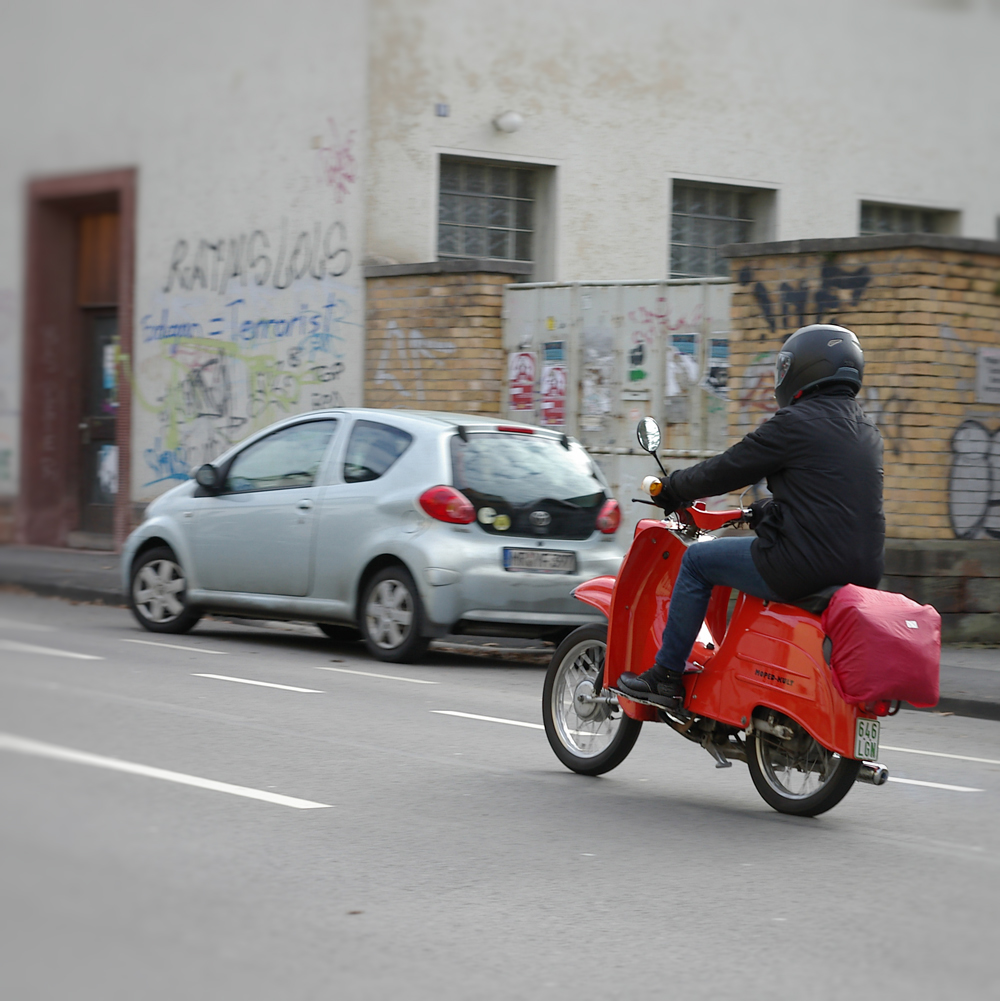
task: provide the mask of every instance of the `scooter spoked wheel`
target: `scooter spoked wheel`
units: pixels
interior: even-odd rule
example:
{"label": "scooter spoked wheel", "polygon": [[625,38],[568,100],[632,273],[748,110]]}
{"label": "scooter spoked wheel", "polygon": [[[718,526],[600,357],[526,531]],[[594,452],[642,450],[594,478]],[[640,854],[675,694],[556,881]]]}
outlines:
{"label": "scooter spoked wheel", "polygon": [[747,760],[752,780],[763,799],[778,812],[799,816],[816,816],[836,806],[851,789],[857,777],[862,762],[843,757],[823,747],[799,725],[787,717],[780,715],[780,722],[793,730],[793,738],[785,740],[754,730],[747,738]]}
{"label": "scooter spoked wheel", "polygon": [[569,769],[584,775],[598,775],[617,767],[629,753],[638,737],[642,723],[627,716],[616,705],[586,700],[593,699],[598,678],[603,679],[607,637],[606,626],[591,625],[575,629],[558,647],[548,669],[543,688],[543,717],[546,735],[555,754]]}

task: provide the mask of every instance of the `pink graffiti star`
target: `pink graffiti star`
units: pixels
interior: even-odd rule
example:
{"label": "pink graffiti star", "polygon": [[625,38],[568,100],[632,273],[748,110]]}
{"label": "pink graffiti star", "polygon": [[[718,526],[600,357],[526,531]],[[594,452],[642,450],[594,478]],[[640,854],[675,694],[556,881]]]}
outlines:
{"label": "pink graffiti star", "polygon": [[355,133],[355,129],[349,132],[344,142],[340,141],[339,131],[334,120],[331,116],[328,120],[333,140],[332,145],[321,147],[318,151],[325,181],[330,187],[334,188],[336,201],[339,205],[350,190],[350,186],[356,179],[356,163],[352,150]]}

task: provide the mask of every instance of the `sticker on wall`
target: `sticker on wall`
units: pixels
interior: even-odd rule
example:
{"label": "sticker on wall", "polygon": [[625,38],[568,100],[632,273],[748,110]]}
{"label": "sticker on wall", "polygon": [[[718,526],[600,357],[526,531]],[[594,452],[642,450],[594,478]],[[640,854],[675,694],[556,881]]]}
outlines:
{"label": "sticker on wall", "polygon": [[534,410],[534,389],[536,366],[535,354],[531,352],[512,352],[509,356],[508,365],[509,407],[511,411]]}
{"label": "sticker on wall", "polygon": [[566,407],[567,373],[565,366],[557,364],[546,364],[543,368],[541,380],[541,423],[546,426],[561,426],[565,425]]}
{"label": "sticker on wall", "polygon": [[565,341],[550,341],[544,343],[544,360],[547,362],[560,362],[565,360]]}
{"label": "sticker on wall", "polygon": [[707,371],[700,384],[702,388],[720,397],[726,397],[728,381],[729,357],[729,342],[727,337],[714,337],[709,339],[709,357]]}
{"label": "sticker on wall", "polygon": [[118,493],[119,465],[118,461],[119,455],[118,446],[106,444],[100,446],[98,454],[96,474],[99,493],[109,498],[113,498]]}
{"label": "sticker on wall", "polygon": [[699,334],[695,333],[671,334],[670,349],[667,354],[665,396],[672,397],[682,394],[691,386],[696,384],[698,371],[697,350]]}

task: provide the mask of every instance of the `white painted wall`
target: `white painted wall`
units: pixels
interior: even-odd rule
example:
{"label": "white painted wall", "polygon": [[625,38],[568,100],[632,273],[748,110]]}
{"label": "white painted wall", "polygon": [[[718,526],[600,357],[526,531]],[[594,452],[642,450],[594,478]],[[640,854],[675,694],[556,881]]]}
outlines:
{"label": "white painted wall", "polygon": [[[670,181],[678,177],[777,189],[776,239],[857,236],[862,198],[960,211],[962,236],[994,239],[1000,204],[996,165],[1000,160],[1000,3],[990,0],[702,0],[372,0],[368,249],[403,262],[434,260],[436,250],[436,162],[443,152],[557,165],[557,264],[549,279],[658,279],[668,276]],[[508,108],[525,116],[522,131],[508,135],[494,131],[491,119]],[[435,102],[450,104],[450,118],[434,117]]]}
{"label": "white painted wall", "polygon": [[[17,493],[19,414],[30,415],[31,399],[20,399],[20,345],[24,270],[24,186],[31,177],[138,167],[132,496],[148,500],[238,438],[289,413],[328,403],[360,403],[363,323],[361,174],[364,154],[366,19],[365,0],[300,0],[292,6],[253,0],[174,0],[169,4],[140,0],[7,0],[0,29],[0,108],[4,151],[0,161],[0,494]],[[243,241],[242,267],[220,290],[221,263],[199,244],[224,240],[224,260]],[[305,267],[317,230],[330,255],[319,268],[314,255]],[[269,256],[248,267],[246,245],[255,230],[254,252]],[[189,246],[171,279],[171,263],[181,240]]]}

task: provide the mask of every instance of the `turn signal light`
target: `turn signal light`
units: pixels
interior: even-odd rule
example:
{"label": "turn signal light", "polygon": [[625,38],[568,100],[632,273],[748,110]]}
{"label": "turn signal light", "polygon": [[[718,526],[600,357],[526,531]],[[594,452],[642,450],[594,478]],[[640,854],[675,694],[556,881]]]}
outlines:
{"label": "turn signal light", "polygon": [[420,507],[431,517],[442,522],[457,524],[470,524],[476,519],[476,513],[472,504],[462,493],[452,486],[438,485],[428,489],[419,498]]}
{"label": "turn signal light", "polygon": [[641,485],[641,489],[651,497],[655,497],[659,495],[663,488],[663,483],[658,477],[650,475],[644,478]]}
{"label": "turn signal light", "polygon": [[615,499],[608,499],[604,504],[601,509],[596,520],[596,526],[603,534],[612,534],[616,532],[620,524],[621,518],[621,512],[618,503]]}

